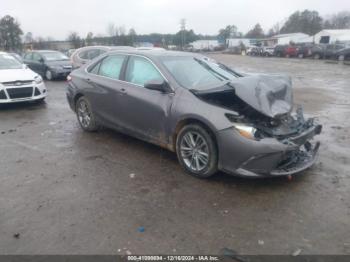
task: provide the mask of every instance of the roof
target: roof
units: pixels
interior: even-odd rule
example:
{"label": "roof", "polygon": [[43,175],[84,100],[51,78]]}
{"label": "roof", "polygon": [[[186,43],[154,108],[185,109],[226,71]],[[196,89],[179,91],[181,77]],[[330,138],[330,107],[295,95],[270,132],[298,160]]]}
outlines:
{"label": "roof", "polygon": [[52,50],[32,50],[28,52],[36,52],[40,53],[45,52],[58,52],[60,51]]}
{"label": "roof", "polygon": [[306,35],[308,34],[297,32],[299,33],[295,33],[281,34],[275,35],[270,38],[280,38],[289,37],[300,36],[304,36],[306,37],[310,35]]}
{"label": "roof", "polygon": [[148,57],[156,57],[175,56],[183,56],[181,57],[188,56],[190,57],[201,56],[195,53],[186,52],[178,51],[172,51],[155,49],[149,50],[134,50],[130,49],[132,50],[113,50],[108,53],[124,53],[129,54],[142,55]]}
{"label": "roof", "polygon": [[322,30],[318,33],[316,34],[325,33],[340,35],[350,35],[350,29],[325,29],[323,30]]}

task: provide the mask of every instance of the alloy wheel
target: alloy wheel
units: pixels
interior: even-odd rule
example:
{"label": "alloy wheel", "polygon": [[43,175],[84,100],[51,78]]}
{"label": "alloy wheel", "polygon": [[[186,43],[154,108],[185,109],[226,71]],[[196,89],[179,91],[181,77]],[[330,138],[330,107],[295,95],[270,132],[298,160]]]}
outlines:
{"label": "alloy wheel", "polygon": [[184,163],[191,171],[198,172],[204,170],[208,166],[209,160],[209,150],[208,143],[202,135],[197,132],[193,131],[188,131],[182,138],[180,145],[180,153]]}
{"label": "alloy wheel", "polygon": [[77,112],[79,121],[84,128],[88,128],[90,124],[91,119],[91,115],[90,110],[87,103],[83,100],[80,100],[77,108]]}
{"label": "alloy wheel", "polygon": [[45,74],[47,80],[52,80],[52,72],[49,70],[47,70]]}

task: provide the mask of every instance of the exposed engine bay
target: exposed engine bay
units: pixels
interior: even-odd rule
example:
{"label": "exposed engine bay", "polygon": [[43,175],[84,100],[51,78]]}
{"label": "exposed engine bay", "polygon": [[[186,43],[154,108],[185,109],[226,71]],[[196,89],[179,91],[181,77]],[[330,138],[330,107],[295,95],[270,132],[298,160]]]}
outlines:
{"label": "exposed engine bay", "polygon": [[[277,78],[279,82],[274,82],[275,76],[267,76],[240,77],[236,82],[231,82],[224,86],[214,89],[202,91],[194,91],[194,94],[204,101],[234,111],[231,113],[227,113],[226,116],[232,123],[243,123],[252,125],[257,129],[256,138],[259,139],[266,137],[274,137],[281,141],[293,136],[295,136],[315,126],[313,117],[305,121],[303,114],[302,108],[298,107],[294,115],[292,112],[293,107],[292,102],[292,96],[291,85],[289,81],[281,81],[281,79],[288,79],[281,76]],[[267,89],[267,84],[271,85]]]}
{"label": "exposed engine bay", "polygon": [[[302,108],[298,107],[295,113],[292,112],[293,108],[293,103],[291,85],[289,80],[280,76],[274,82],[275,77],[263,76],[254,76],[252,77],[240,77],[237,81],[228,83],[224,86],[209,90],[201,91],[192,91],[196,96],[208,103],[228,109],[231,111],[225,114],[227,118],[233,125],[242,124],[255,127],[254,138],[257,141],[267,138],[273,138],[277,140],[281,143],[287,145],[289,149],[283,153],[283,156],[275,168],[269,174],[276,175],[286,175],[305,168],[311,165],[315,161],[315,157],[320,145],[319,141],[313,145],[310,141],[314,136],[321,133],[322,125],[316,125],[313,118],[305,120]],[[254,170],[258,165],[259,157],[250,159],[240,170]],[[256,172],[262,172],[256,169]]]}

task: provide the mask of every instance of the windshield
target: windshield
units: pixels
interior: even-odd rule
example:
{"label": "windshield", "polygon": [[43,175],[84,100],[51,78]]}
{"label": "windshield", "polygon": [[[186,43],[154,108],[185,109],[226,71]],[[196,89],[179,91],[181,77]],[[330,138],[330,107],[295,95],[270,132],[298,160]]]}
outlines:
{"label": "windshield", "polygon": [[0,54],[0,70],[9,69],[22,69],[23,67],[21,63],[16,60],[13,56],[6,54]]}
{"label": "windshield", "polygon": [[226,80],[231,80],[241,76],[242,75],[240,75],[225,65],[220,63],[214,62],[216,61],[209,59],[211,60],[205,60],[205,63],[213,70],[223,78]]}
{"label": "windshield", "polygon": [[206,64],[206,62],[200,60],[193,57],[163,57],[162,61],[165,66],[172,75],[180,85],[188,89],[201,90],[205,90],[222,85],[223,81],[227,80]]}
{"label": "windshield", "polygon": [[41,52],[40,54],[44,57],[46,61],[54,61],[69,60],[69,58],[65,55],[63,53],[57,52]]}

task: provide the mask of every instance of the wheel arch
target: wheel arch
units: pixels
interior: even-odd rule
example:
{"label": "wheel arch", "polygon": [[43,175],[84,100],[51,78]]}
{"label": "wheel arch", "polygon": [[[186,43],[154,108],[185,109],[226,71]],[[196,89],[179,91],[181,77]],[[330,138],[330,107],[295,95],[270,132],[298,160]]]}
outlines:
{"label": "wheel arch", "polygon": [[176,125],[175,129],[172,136],[172,145],[175,152],[176,150],[176,145],[177,137],[182,128],[188,125],[195,124],[199,125],[205,129],[213,139],[218,153],[219,153],[218,147],[218,143],[216,135],[215,129],[211,124],[204,120],[192,117],[188,117],[188,118],[181,119]]}
{"label": "wheel arch", "polygon": [[73,99],[74,112],[75,110],[76,112],[76,104],[79,98],[83,97],[85,95],[83,94],[79,92],[80,93],[75,94],[75,95]]}

